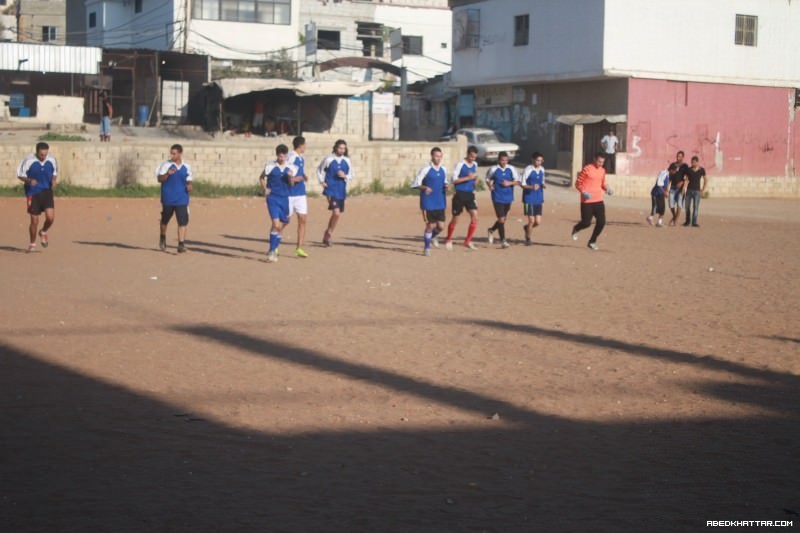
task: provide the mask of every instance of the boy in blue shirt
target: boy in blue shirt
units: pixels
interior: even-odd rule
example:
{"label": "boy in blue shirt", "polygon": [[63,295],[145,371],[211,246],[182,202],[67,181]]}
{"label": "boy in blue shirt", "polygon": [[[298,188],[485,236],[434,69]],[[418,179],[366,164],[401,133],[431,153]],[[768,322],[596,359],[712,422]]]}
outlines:
{"label": "boy in blue shirt", "polygon": [[161,193],[162,213],[160,225],[160,240],[159,247],[162,251],[166,251],[166,234],[167,226],[174,212],[178,223],[178,253],[186,252],[185,243],[186,232],[189,220],[189,200],[192,187],[192,175],[190,166],[182,160],[183,147],[179,144],[175,144],[170,147],[170,159],[159,166],[156,171],[157,180],[161,185]]}
{"label": "boy in blue shirt", "polygon": [[49,244],[47,232],[54,222],[54,202],[53,189],[57,183],[57,164],[55,159],[48,155],[49,145],[44,142],[38,142],[35,147],[36,151],[35,155],[31,154],[23,160],[18,169],[17,176],[24,184],[27,207],[27,211],[30,216],[28,253],[35,250],[40,213],[45,212],[45,222],[38,234],[41,240],[42,247],[46,248]]}
{"label": "boy in blue shirt", "polygon": [[289,220],[290,213],[289,204],[289,193],[293,185],[302,180],[303,176],[298,176],[298,167],[287,164],[288,149],[286,145],[281,144],[276,147],[276,161],[267,164],[259,177],[259,181],[266,195],[266,203],[271,221],[270,240],[267,262],[277,262],[278,258],[277,251],[281,241],[281,232]]}
{"label": "boy in blue shirt", "polygon": [[521,186],[523,190],[523,207],[524,215],[527,216],[527,224],[524,225],[526,245],[532,245],[532,234],[533,228],[541,225],[543,209],[545,181],[545,170],[543,166],[544,159],[542,153],[536,152],[532,154],[532,164],[526,167],[524,171]]}
{"label": "boy in blue shirt", "polygon": [[488,241],[491,245],[494,241],[493,232],[498,229],[502,248],[508,248],[511,244],[506,240],[505,229],[505,222],[513,200],[513,188],[520,183],[520,178],[515,168],[508,165],[508,154],[503,151],[498,154],[498,164],[493,166],[488,170],[485,178],[490,191],[497,219],[494,225],[488,229]]}
{"label": "boy in blue shirt", "polygon": [[431,162],[423,167],[417,174],[411,186],[420,191],[420,206],[425,224],[423,256],[431,256],[430,248],[433,238],[443,229],[445,220],[446,194],[448,183],[446,170],[441,166],[442,152],[440,148],[434,147],[431,151]]}
{"label": "boy in blue shirt", "polygon": [[304,239],[308,213],[306,187],[307,177],[304,170],[304,160],[303,156],[305,149],[305,138],[299,135],[293,139],[293,151],[289,152],[287,160],[288,164],[297,167],[297,177],[302,177],[302,179],[296,181],[289,191],[289,218],[293,214],[297,214],[297,242],[295,252],[295,256],[307,259],[308,255],[303,249]]}
{"label": "boy in blue shirt", "polygon": [[448,251],[453,250],[452,238],[458,220],[463,210],[467,209],[470,219],[467,237],[463,245],[470,250],[477,250],[472,240],[478,225],[478,219],[477,204],[475,198],[475,188],[477,180],[478,167],[476,162],[478,150],[475,146],[469,146],[464,160],[460,161],[453,171],[452,180],[455,190],[452,200],[452,217],[448,229],[445,247]]}
{"label": "boy in blue shirt", "polygon": [[328,198],[328,208],[331,212],[330,220],[323,237],[323,246],[331,246],[331,237],[341,215],[344,211],[347,183],[353,178],[352,164],[347,155],[347,143],[339,138],[334,144],[332,154],[326,157],[320,164],[317,170],[317,176],[320,183],[323,187],[323,195]]}

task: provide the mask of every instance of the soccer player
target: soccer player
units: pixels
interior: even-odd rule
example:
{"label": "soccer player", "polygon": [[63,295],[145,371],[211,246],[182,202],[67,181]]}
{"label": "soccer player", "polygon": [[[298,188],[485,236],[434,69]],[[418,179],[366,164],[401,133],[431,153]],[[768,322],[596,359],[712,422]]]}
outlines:
{"label": "soccer player", "polygon": [[319,165],[317,171],[318,180],[323,187],[323,195],[328,198],[328,208],[332,213],[322,241],[324,246],[332,246],[331,238],[341,215],[345,209],[346,190],[347,184],[353,177],[352,164],[347,154],[347,143],[340,139],[334,143],[332,154],[328,155]]}
{"label": "soccer player", "polygon": [[189,202],[192,189],[192,175],[190,166],[182,160],[183,147],[179,144],[175,144],[170,147],[170,159],[160,165],[156,171],[157,180],[161,185],[161,192],[162,214],[160,224],[160,238],[159,247],[162,251],[166,251],[166,234],[167,226],[174,213],[178,224],[178,254],[186,251],[185,240],[189,218]]}
{"label": "soccer player", "polygon": [[297,167],[297,177],[302,177],[302,179],[296,181],[289,191],[289,218],[293,214],[297,214],[297,242],[295,252],[296,257],[306,258],[308,255],[303,249],[304,240],[308,214],[306,188],[307,176],[305,175],[304,166],[305,138],[301,136],[297,136],[292,141],[293,147],[293,151],[289,152],[287,160],[288,164]]}
{"label": "soccer player", "polygon": [[449,251],[453,249],[452,238],[459,217],[465,208],[470,216],[470,222],[466,239],[463,245],[470,250],[477,250],[476,246],[471,242],[478,225],[478,218],[477,205],[474,192],[478,177],[478,167],[476,162],[478,151],[475,146],[469,146],[464,160],[460,161],[453,171],[451,183],[454,185],[455,191],[452,201],[452,217],[448,229],[445,247]]}
{"label": "soccer player", "polygon": [[430,248],[435,234],[442,231],[445,220],[446,194],[448,183],[446,170],[441,166],[442,152],[440,148],[434,147],[430,152],[431,162],[423,167],[417,174],[411,187],[420,190],[420,206],[425,224],[424,243],[423,255],[430,256],[431,252]]}
{"label": "soccer player", "polygon": [[654,215],[658,213],[658,220],[655,225],[658,227],[663,227],[663,217],[665,213],[665,198],[668,194],[670,183],[670,178],[677,172],[678,168],[677,163],[671,163],[667,170],[662,170],[657,177],[654,187],[651,190],[651,210],[650,214],[646,219],[650,225],[654,225]]}
{"label": "soccer player", "polygon": [[298,175],[298,167],[287,164],[288,154],[288,146],[281,144],[276,147],[276,160],[267,164],[259,177],[259,181],[266,195],[266,203],[271,221],[270,240],[267,262],[278,262],[278,248],[282,239],[281,231],[289,221],[290,211],[289,192],[293,185],[302,180],[303,176]]}
{"label": "soccer player", "polygon": [[489,228],[487,232],[489,245],[494,242],[493,232],[498,229],[502,248],[508,248],[511,244],[506,240],[505,223],[508,213],[513,202],[513,190],[515,186],[520,184],[520,178],[516,170],[513,166],[508,165],[508,154],[503,151],[498,153],[498,164],[491,167],[487,172],[485,180],[490,190],[497,220],[493,226]]}
{"label": "soccer player", "polygon": [[[23,182],[27,205],[27,211],[30,216],[28,252],[35,251],[37,231],[41,241],[42,247],[46,248],[49,244],[47,232],[54,222],[54,199],[53,190],[57,183],[57,163],[54,157],[48,155],[49,145],[44,142],[38,142],[35,147],[35,153],[28,156],[22,161],[18,169],[17,176]],[[39,217],[43,211],[45,215],[45,221],[41,230],[39,230]]]}
{"label": "soccer player", "polygon": [[605,208],[603,198],[603,193],[613,194],[606,184],[606,171],[604,167],[605,156],[604,152],[597,152],[593,163],[586,165],[579,174],[575,184],[576,189],[581,193],[581,219],[572,229],[572,240],[578,240],[578,231],[590,227],[593,216],[596,222],[594,230],[588,243],[588,247],[595,251],[599,249],[596,242],[605,225]]}
{"label": "soccer player", "polygon": [[532,153],[532,164],[525,168],[521,184],[523,191],[523,207],[524,213],[527,217],[527,223],[524,227],[525,233],[525,241],[526,245],[532,245],[532,233],[533,229],[541,224],[542,218],[544,197],[545,179],[545,170],[543,166],[544,156],[538,152]]}

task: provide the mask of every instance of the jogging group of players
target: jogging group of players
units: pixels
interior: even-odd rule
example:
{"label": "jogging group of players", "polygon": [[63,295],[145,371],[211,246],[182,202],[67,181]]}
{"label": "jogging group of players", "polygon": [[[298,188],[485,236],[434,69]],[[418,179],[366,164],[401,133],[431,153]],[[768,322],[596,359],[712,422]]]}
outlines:
{"label": "jogging group of players", "polygon": [[[470,219],[464,246],[468,250],[478,249],[472,242],[478,226],[478,209],[475,194],[478,182],[477,147],[469,146],[465,156],[449,174],[442,164],[442,150],[436,146],[430,152],[430,160],[416,175],[410,187],[419,190],[424,225],[423,255],[430,256],[432,247],[439,247],[439,234],[444,231],[448,191],[452,186],[451,219],[447,227],[445,250],[453,251],[453,236],[460,217],[466,209]],[[283,231],[293,215],[297,218],[297,240],[294,254],[301,258],[309,257],[304,248],[308,209],[306,189],[307,176],[304,157],[306,142],[302,136],[293,138],[292,151],[284,144],[277,146],[275,159],[266,164],[259,177],[271,222],[267,262],[277,262]],[[533,244],[533,230],[542,223],[545,182],[544,156],[537,152],[532,154],[531,161],[521,175],[510,165],[507,152],[499,152],[497,164],[489,168],[483,179],[490,191],[496,219],[487,232],[489,245],[493,244],[497,232],[500,248],[509,248],[505,225],[514,197],[514,187],[521,187],[524,214],[527,218],[524,228],[526,245]],[[49,153],[49,144],[41,142],[36,145],[36,153],[24,158],[16,174],[24,185],[30,219],[28,252],[35,251],[38,236],[42,247],[49,246],[48,234],[55,217],[53,191],[58,179],[57,162]],[[170,147],[170,158],[157,168],[156,177],[161,186],[161,211],[159,249],[167,250],[167,226],[174,215],[177,219],[178,253],[184,253],[189,216],[189,202],[193,180],[190,165],[184,161],[182,145],[175,144]],[[322,241],[323,246],[331,247],[333,234],[345,208],[348,182],[353,178],[353,169],[345,141],[340,139],[334,143],[332,152],[318,164],[316,174],[331,213]],[[572,229],[572,240],[577,240],[579,231],[590,227],[594,217],[595,226],[588,243],[589,249],[598,250],[597,239],[605,225],[604,194],[613,194],[606,183],[605,154],[598,152],[593,162],[582,169],[575,183],[581,198],[581,219]],[[43,226],[38,229],[42,213],[45,217]]]}

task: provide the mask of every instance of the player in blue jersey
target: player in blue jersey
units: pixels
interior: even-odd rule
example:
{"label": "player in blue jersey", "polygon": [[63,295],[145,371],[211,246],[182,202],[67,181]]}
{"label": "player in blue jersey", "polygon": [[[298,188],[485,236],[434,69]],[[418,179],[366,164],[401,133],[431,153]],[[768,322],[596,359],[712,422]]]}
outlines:
{"label": "player in blue jersey", "polygon": [[513,200],[513,190],[515,186],[520,184],[520,178],[516,170],[513,166],[508,165],[509,156],[505,151],[498,153],[498,164],[493,166],[488,170],[485,178],[490,191],[497,219],[495,223],[487,232],[489,245],[494,242],[493,232],[498,229],[502,248],[508,248],[511,244],[506,240],[505,227],[505,222]]}
{"label": "player in blue jersey", "polygon": [[297,242],[295,252],[296,257],[306,258],[308,255],[303,248],[308,213],[306,187],[307,178],[304,168],[305,137],[298,136],[293,139],[293,151],[289,152],[287,160],[288,164],[297,167],[297,177],[302,177],[302,180],[296,180],[295,184],[289,189],[289,217],[293,214],[297,214]]}
{"label": "player in blue jersey", "polygon": [[430,152],[431,162],[424,166],[417,174],[411,187],[420,190],[420,206],[425,224],[424,243],[423,255],[430,256],[431,252],[430,248],[434,238],[444,228],[446,203],[446,193],[448,185],[447,170],[441,165],[442,153],[441,148],[435,147]]}
{"label": "player in blue jersey", "polygon": [[476,162],[478,150],[475,146],[469,146],[465,159],[459,162],[454,169],[451,182],[454,186],[455,190],[452,200],[452,217],[448,229],[445,247],[449,251],[453,249],[452,242],[453,234],[460,215],[466,207],[470,217],[470,223],[464,245],[467,249],[474,250],[478,249],[471,242],[478,225],[478,219],[477,204],[475,198],[475,189],[478,177],[478,167]]}
{"label": "player in blue jersey", "polygon": [[298,167],[287,164],[288,154],[288,149],[286,145],[281,144],[276,147],[276,160],[267,164],[259,177],[260,182],[266,196],[266,203],[271,221],[270,240],[267,262],[274,262],[278,261],[278,248],[282,238],[280,233],[289,221],[290,211],[289,195],[291,188],[304,177],[298,175]]}
{"label": "player in blue jersey", "polygon": [[[36,153],[30,155],[23,160],[18,169],[17,176],[23,182],[26,199],[27,211],[30,216],[28,252],[35,251],[37,231],[43,248],[49,245],[47,232],[54,222],[54,201],[53,190],[57,183],[58,173],[56,159],[48,155],[49,145],[44,142],[38,142],[35,147]],[[45,215],[45,221],[41,230],[39,230],[39,217],[43,211]]]}
{"label": "player in blue jersey", "polygon": [[347,184],[353,177],[352,163],[347,155],[347,143],[339,138],[334,144],[332,154],[328,155],[319,165],[317,171],[317,177],[323,188],[323,194],[328,200],[328,208],[332,213],[322,241],[324,246],[331,246],[331,238],[341,215],[345,208],[346,190]]}
{"label": "player in blue jersey", "polygon": [[161,192],[162,214],[160,224],[160,238],[159,247],[162,251],[166,251],[166,234],[167,226],[174,213],[178,224],[178,254],[186,251],[185,240],[189,218],[189,202],[193,179],[190,166],[182,160],[183,147],[179,144],[175,144],[170,147],[170,159],[160,165],[156,171],[157,180],[161,185]]}
{"label": "player in blue jersey", "polygon": [[526,245],[532,245],[532,235],[533,229],[541,224],[543,211],[545,180],[545,170],[543,166],[544,157],[541,153],[537,152],[532,154],[532,164],[526,167],[523,173],[521,184],[523,191],[523,208],[524,214],[527,218],[527,222],[524,226],[525,234],[525,241]]}

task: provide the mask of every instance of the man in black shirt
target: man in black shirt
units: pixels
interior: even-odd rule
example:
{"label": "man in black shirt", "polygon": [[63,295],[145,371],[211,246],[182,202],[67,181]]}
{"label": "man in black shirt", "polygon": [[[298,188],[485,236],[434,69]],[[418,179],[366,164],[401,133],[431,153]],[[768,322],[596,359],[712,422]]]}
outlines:
{"label": "man in black shirt", "polygon": [[685,174],[689,167],[684,161],[684,151],[678,151],[676,155],[676,161],[669,166],[675,165],[677,169],[669,178],[669,205],[672,217],[669,226],[676,226],[682,208],[684,203],[685,185],[686,178]]}
{"label": "man in black shirt", "polygon": [[699,212],[699,206],[700,200],[707,187],[707,179],[705,169],[699,165],[699,157],[693,156],[691,160],[691,166],[685,172],[687,180],[685,206],[686,216],[684,226],[690,226],[690,222],[693,227],[699,227],[697,220]]}

